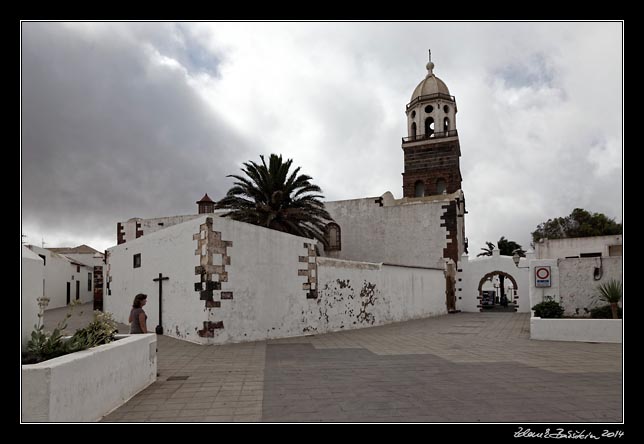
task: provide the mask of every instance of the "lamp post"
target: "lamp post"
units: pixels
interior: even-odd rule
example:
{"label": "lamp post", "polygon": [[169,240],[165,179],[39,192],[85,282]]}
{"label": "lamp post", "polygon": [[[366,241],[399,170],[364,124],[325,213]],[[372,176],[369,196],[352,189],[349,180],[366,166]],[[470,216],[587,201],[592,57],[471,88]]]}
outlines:
{"label": "lamp post", "polygon": [[512,257],[513,261],[518,268],[518,266],[520,261],[520,257],[518,251],[515,250]]}

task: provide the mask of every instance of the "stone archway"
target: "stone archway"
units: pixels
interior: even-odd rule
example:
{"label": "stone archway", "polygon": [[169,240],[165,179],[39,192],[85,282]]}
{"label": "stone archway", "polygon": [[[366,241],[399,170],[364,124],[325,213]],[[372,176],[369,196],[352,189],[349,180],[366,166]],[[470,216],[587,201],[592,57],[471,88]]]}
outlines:
{"label": "stone archway", "polygon": [[518,300],[518,284],[513,276],[505,272],[498,270],[489,272],[484,275],[479,282],[478,287],[478,294],[477,299],[480,301],[478,306],[481,313],[483,310],[483,286],[486,281],[496,275],[503,276],[508,279],[509,279],[513,286],[510,301],[514,306],[515,311],[519,307]]}

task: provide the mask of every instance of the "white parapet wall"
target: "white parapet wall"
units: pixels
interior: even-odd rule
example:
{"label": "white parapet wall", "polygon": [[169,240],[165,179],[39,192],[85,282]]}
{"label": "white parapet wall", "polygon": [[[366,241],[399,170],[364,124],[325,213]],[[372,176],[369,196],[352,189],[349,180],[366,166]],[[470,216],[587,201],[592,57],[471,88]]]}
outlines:
{"label": "white parapet wall", "polygon": [[137,335],[117,335],[118,340],[108,344],[66,355],[36,364],[22,366],[22,400],[21,409],[23,422],[95,422],[124,403],[156,380],[157,375],[156,334],[139,334]]}
{"label": "white parapet wall", "polygon": [[318,297],[305,313],[308,324],[304,333],[320,333],[367,327],[425,317],[447,314],[445,294],[445,277],[444,270],[427,268],[407,267],[323,258],[317,258],[317,264],[319,289]]}
{"label": "white parapet wall", "polygon": [[565,341],[592,342],[615,343],[621,343],[623,334],[621,319],[544,319],[536,317],[532,317],[530,330],[531,334],[531,339],[540,340]]}

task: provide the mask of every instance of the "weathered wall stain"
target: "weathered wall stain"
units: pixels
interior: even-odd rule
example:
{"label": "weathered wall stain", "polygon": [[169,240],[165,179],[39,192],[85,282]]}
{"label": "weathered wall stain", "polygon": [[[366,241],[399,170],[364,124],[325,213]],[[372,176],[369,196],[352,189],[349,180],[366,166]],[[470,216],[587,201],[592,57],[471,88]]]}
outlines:
{"label": "weathered wall stain", "polygon": [[375,291],[376,285],[365,281],[361,290],[360,293],[361,310],[357,317],[358,321],[365,323],[374,324],[375,320],[375,316],[371,313],[367,312],[368,305],[375,306]]}
{"label": "weathered wall stain", "polygon": [[[372,325],[376,322],[375,315],[371,311],[375,305],[377,297],[377,293],[376,284],[370,282],[364,281],[359,293],[351,284],[350,279],[335,279],[324,284],[317,300],[318,311],[317,315],[317,319],[327,327],[337,328],[341,329],[345,328],[344,320],[355,319],[352,323],[354,325],[359,323]],[[303,328],[303,332],[318,331],[315,327],[309,325]],[[337,325],[332,325],[334,320],[336,320]],[[302,313],[304,320],[307,317]],[[358,301],[360,307],[356,306]]]}

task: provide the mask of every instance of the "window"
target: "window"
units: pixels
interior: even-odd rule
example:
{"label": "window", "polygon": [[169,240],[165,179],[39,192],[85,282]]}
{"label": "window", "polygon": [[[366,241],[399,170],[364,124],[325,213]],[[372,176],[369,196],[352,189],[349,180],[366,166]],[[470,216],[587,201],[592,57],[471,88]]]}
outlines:
{"label": "window", "polygon": [[133,257],[133,268],[139,268],[141,265],[141,254],[139,253],[140,254],[135,254]]}
{"label": "window", "polygon": [[446,183],[444,179],[438,179],[436,182],[436,190],[437,194],[446,194],[447,190],[446,189]]}
{"label": "window", "polygon": [[620,244],[618,245],[609,245],[609,256],[622,256],[622,245]]}
{"label": "window", "polygon": [[443,109],[444,113],[447,113],[445,114],[449,113],[450,109],[447,105],[444,105]]}
{"label": "window", "polygon": [[425,108],[425,112],[429,114],[429,113],[433,112],[433,106],[431,105],[427,105]]}
{"label": "window", "polygon": [[43,265],[46,266],[46,256],[44,255],[39,254],[39,255],[43,260]]}
{"label": "window", "polygon": [[92,273],[88,273],[88,289],[86,290],[91,291],[92,289]]}
{"label": "window", "polygon": [[77,273],[80,273],[80,267],[81,266],[77,265]]}
{"label": "window", "polygon": [[338,224],[334,223],[329,223],[326,227],[326,236],[328,244],[328,251],[337,251],[341,250],[341,230]]}
{"label": "window", "polygon": [[580,254],[580,258],[595,257],[601,257],[601,253],[599,252],[595,252],[597,253],[582,253]]}
{"label": "window", "polygon": [[414,196],[417,197],[424,197],[425,195],[424,183],[420,180],[416,182],[414,188],[415,188],[414,192]]}
{"label": "window", "polygon": [[414,138],[415,138],[417,133],[416,124],[414,121],[411,126],[411,137]]}
{"label": "window", "polygon": [[415,118],[416,114],[415,110],[411,112],[411,117],[412,119]]}
{"label": "window", "polygon": [[444,132],[448,132],[450,129],[450,125],[449,118],[445,117],[444,120],[443,130]]}

